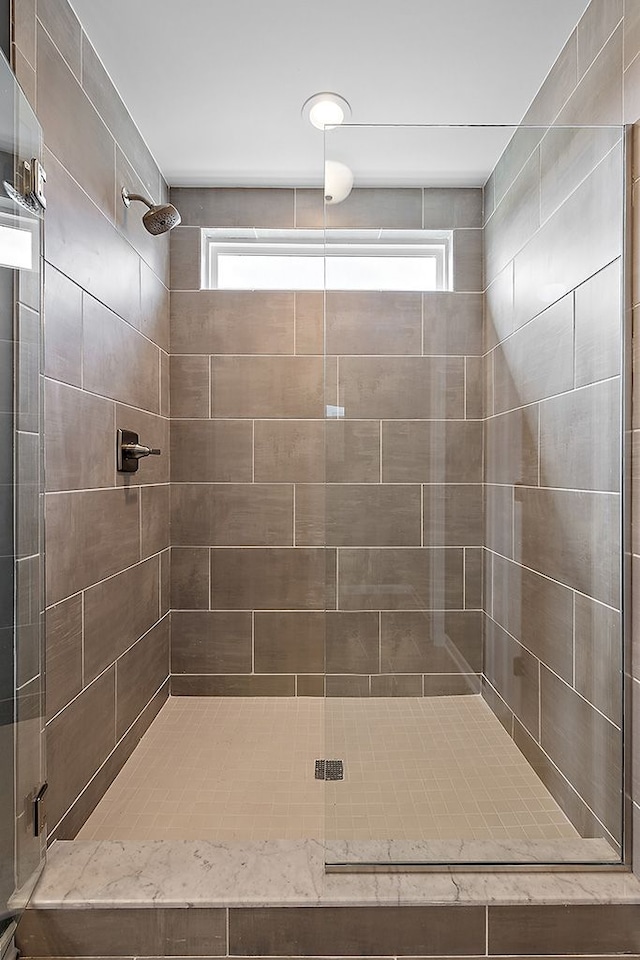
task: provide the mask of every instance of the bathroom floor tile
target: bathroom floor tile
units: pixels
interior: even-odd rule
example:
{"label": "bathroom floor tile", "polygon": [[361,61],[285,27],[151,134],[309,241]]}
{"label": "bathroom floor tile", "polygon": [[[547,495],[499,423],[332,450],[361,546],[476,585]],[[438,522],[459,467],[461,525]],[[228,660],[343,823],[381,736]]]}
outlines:
{"label": "bathroom floor tile", "polygon": [[[420,698],[170,698],[80,832],[78,839],[203,839],[240,840],[324,838],[328,840],[568,840],[579,835],[480,696]],[[315,759],[343,759],[344,780],[326,782],[315,780]]]}

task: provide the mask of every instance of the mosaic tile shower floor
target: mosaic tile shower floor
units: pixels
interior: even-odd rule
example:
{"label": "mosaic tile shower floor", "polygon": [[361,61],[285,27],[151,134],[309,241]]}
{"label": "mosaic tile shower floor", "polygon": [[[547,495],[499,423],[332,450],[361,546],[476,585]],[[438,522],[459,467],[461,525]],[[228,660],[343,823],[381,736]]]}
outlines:
{"label": "mosaic tile shower floor", "polygon": [[[146,840],[155,839],[252,840],[317,838],[367,840],[385,839],[404,840],[472,839],[479,840],[546,840],[578,838],[575,830],[481,697],[351,699],[291,698],[170,698],[78,835],[78,839]],[[314,760],[323,757],[344,759],[345,780],[325,783],[314,778]]]}

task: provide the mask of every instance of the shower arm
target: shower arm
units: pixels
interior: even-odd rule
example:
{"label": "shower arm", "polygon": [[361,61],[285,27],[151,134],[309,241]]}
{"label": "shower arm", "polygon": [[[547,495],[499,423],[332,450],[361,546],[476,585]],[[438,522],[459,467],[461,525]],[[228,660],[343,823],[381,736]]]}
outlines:
{"label": "shower arm", "polygon": [[123,187],[121,192],[122,198],[126,206],[130,206],[129,205],[131,201],[141,201],[151,210],[153,209],[153,205],[146,197],[142,195],[129,193],[126,187]]}

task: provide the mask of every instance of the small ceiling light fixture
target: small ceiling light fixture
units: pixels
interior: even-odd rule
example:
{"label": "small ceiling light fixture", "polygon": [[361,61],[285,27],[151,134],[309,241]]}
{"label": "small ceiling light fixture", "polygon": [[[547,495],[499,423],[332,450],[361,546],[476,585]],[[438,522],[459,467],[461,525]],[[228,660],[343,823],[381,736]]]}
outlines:
{"label": "small ceiling light fixture", "polygon": [[349,195],[353,187],[354,178],[353,173],[347,165],[341,162],[327,160],[325,164],[324,198],[327,205],[337,204],[345,200]]}
{"label": "small ceiling light fixture", "polygon": [[351,109],[349,104],[343,97],[331,92],[322,92],[311,96],[302,106],[302,116],[318,129],[322,130],[337,126],[350,119],[351,115]]}

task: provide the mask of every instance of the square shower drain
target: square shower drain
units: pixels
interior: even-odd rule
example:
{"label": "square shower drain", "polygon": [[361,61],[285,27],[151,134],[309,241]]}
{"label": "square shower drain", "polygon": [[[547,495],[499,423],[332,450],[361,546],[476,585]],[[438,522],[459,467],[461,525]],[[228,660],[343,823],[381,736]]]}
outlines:
{"label": "square shower drain", "polygon": [[342,760],[315,760],[315,779],[320,780],[344,780],[344,769]]}

